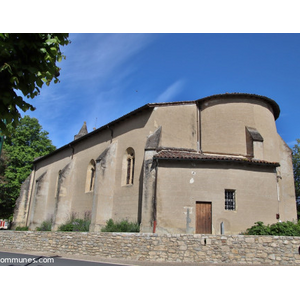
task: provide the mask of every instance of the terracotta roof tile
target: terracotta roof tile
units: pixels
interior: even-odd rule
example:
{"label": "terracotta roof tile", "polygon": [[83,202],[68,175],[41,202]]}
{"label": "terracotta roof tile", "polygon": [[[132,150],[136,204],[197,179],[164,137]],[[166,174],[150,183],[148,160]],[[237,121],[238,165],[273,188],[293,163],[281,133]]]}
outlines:
{"label": "terracotta roof tile", "polygon": [[279,162],[270,162],[262,160],[253,159],[238,157],[229,156],[211,155],[206,155],[201,153],[195,152],[191,152],[179,150],[163,150],[154,156],[154,157],[160,160],[197,160],[201,161],[224,162],[228,162],[239,163],[259,165],[279,166]]}

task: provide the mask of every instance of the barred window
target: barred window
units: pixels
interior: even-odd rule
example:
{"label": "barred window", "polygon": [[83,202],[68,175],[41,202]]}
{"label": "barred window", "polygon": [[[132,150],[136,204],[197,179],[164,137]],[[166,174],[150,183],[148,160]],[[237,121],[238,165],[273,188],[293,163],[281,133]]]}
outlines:
{"label": "barred window", "polygon": [[236,208],[235,191],[236,190],[225,190],[225,210],[235,210]]}

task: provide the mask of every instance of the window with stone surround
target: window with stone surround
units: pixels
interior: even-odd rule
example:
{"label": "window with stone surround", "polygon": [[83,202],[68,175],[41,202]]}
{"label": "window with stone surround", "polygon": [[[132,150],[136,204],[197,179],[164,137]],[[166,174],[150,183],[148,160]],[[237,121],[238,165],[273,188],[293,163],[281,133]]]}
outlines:
{"label": "window with stone surround", "polygon": [[129,147],[128,149],[127,147],[125,154],[123,158],[123,162],[122,173],[123,174],[122,185],[133,185],[134,179],[134,175],[135,157],[135,152],[133,148]]}

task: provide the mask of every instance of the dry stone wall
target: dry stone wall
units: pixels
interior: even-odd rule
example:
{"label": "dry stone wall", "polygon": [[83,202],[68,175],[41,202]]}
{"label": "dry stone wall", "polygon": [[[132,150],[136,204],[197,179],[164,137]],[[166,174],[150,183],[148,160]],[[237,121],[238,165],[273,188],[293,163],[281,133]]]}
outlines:
{"label": "dry stone wall", "polygon": [[300,265],[300,237],[256,236],[232,235],[168,234],[161,235],[157,234],[137,233],[103,233],[81,232],[44,232],[30,231],[26,232],[10,231],[0,231],[0,250],[5,251],[12,249],[38,251],[50,253],[61,254],[87,255],[108,258],[113,258],[154,262],[180,262],[215,265]]}

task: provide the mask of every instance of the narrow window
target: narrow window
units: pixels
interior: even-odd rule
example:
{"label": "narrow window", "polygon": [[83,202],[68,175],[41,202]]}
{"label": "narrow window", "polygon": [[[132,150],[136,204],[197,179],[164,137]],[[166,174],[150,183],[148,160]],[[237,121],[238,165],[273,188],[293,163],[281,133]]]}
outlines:
{"label": "narrow window", "polygon": [[95,174],[95,161],[92,159],[89,164],[87,169],[86,182],[85,188],[85,192],[92,192],[94,190]]}
{"label": "narrow window", "polygon": [[127,185],[131,185],[133,184],[134,176],[134,172],[135,156],[134,151],[132,148],[128,148],[125,153],[123,163],[123,169],[124,179],[123,184]]}
{"label": "narrow window", "polygon": [[236,208],[235,191],[236,190],[225,190],[225,210],[235,210]]}
{"label": "narrow window", "polygon": [[89,190],[92,191],[94,187],[94,183],[95,169],[93,166],[91,169],[91,175],[90,186]]}
{"label": "narrow window", "polygon": [[132,182],[130,182],[131,172],[132,165],[131,167],[132,161],[133,160],[129,157],[127,160],[127,173],[126,180],[126,184],[132,184]]}

